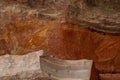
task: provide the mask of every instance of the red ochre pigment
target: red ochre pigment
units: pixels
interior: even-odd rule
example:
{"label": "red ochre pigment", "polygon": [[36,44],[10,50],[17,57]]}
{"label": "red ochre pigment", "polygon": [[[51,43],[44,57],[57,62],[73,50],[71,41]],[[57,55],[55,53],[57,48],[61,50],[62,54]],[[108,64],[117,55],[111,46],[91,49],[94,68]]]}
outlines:
{"label": "red ochre pigment", "polygon": [[63,24],[58,24],[52,27],[49,31],[47,37],[48,35],[48,52],[53,55],[59,58],[66,59],[91,59],[98,63],[96,63],[96,67],[100,68],[100,70],[104,71],[108,71],[108,72],[112,71],[112,66],[116,67],[116,71],[119,71],[120,69],[119,65],[120,67],[120,59],[119,55],[120,49],[120,36],[117,36],[109,34],[104,34],[89,30],[81,27],[82,26],[77,26],[72,24],[66,23],[61,23]]}

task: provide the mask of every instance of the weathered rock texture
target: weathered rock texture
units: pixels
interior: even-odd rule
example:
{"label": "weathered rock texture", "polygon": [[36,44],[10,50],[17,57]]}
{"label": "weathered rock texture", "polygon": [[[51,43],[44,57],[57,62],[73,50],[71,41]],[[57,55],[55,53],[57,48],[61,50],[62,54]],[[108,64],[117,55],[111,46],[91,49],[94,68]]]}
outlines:
{"label": "weathered rock texture", "polygon": [[[107,72],[120,72],[120,59],[119,55],[120,49],[120,34],[119,36],[120,30],[120,0],[0,0],[0,55],[7,54],[26,54],[29,52],[35,51],[41,49],[45,49],[49,51],[49,53],[57,57],[64,59],[84,59],[82,58],[92,59],[96,62],[95,64],[98,71],[102,73]],[[49,33],[47,33],[48,31],[49,29]],[[67,23],[64,22],[69,22]]]}
{"label": "weathered rock texture", "polygon": [[84,26],[85,27],[95,30],[100,31],[107,33],[120,33],[120,26],[119,28],[120,24],[120,0],[73,0],[73,1],[69,7],[68,8],[66,12],[67,12],[66,20],[72,23]]}
{"label": "weathered rock texture", "polygon": [[120,36],[118,35],[114,36],[114,35],[98,33],[81,27],[71,24],[65,23],[61,24],[59,24],[54,26],[50,31],[48,34],[48,39],[49,53],[57,57],[64,59],[83,59],[85,58],[94,60],[96,63],[96,68],[102,72],[119,72],[120,70],[119,64],[120,64],[119,58],[120,46]]}
{"label": "weathered rock texture", "polygon": [[115,80],[119,80],[120,78],[120,74],[101,74],[100,76],[101,80],[112,80],[110,79]]}
{"label": "weathered rock texture", "polygon": [[[21,54],[28,53],[28,52],[40,49],[44,49],[46,43],[46,39],[45,37],[48,27],[50,27],[53,22],[45,21],[44,20],[46,20],[59,21],[59,22],[64,21],[68,21],[66,22],[73,23],[79,25],[83,27],[88,27],[91,29],[97,30],[100,31],[114,33],[118,33],[119,31],[120,18],[119,15],[120,7],[119,5],[120,1],[118,0],[110,1],[112,0],[102,0],[104,1],[98,0],[89,0],[91,1],[85,0],[48,0],[23,0],[1,0],[0,7],[0,46],[0,55],[8,53],[9,54]],[[89,44],[91,43],[87,42],[85,42]],[[45,19],[43,20],[41,20],[39,19]],[[107,6],[106,7],[106,8],[103,7]],[[21,42],[22,40],[22,44]]]}
{"label": "weathered rock texture", "polygon": [[41,70],[45,73],[49,74],[50,76],[51,77],[56,79],[57,80],[81,80],[79,79],[84,80],[98,80],[98,75],[96,71],[95,72],[95,68],[92,60],[80,59],[82,60],[64,60],[53,57],[47,56],[41,56],[40,59],[41,66]]}
{"label": "weathered rock texture", "polygon": [[25,55],[21,56],[15,55],[5,55],[0,57],[0,80],[36,80],[38,78],[43,77],[43,75],[41,71],[39,57],[40,56],[44,53],[43,52],[42,50],[39,51],[30,53],[30,54]]}
{"label": "weathered rock texture", "polygon": [[[120,59],[119,55],[120,49],[120,37],[119,35],[107,34],[100,33],[83,28],[82,27],[67,23],[63,23],[61,24],[57,24],[50,29],[52,30],[49,30],[48,37],[48,49],[49,53],[57,57],[64,59],[91,59],[95,61],[95,63],[96,67],[100,74],[101,73],[119,73],[120,71]],[[110,79],[109,75],[108,78],[109,79]]]}
{"label": "weathered rock texture", "polygon": [[46,40],[46,34],[48,29],[52,24],[52,22],[35,19],[31,19],[33,20],[30,20],[18,22],[14,24],[10,23],[12,24],[7,25],[2,29],[3,31],[3,33],[1,33],[0,38],[0,52],[1,56],[3,54],[24,54],[29,52],[38,50],[46,48],[47,41]]}
{"label": "weathered rock texture", "polygon": [[[66,9],[66,8],[69,3],[67,4],[66,4],[67,2],[62,1],[58,1],[56,2],[53,0],[46,1],[42,0],[23,0],[25,1],[17,0],[1,0],[0,7],[0,55],[7,54],[23,54],[34,51],[41,49],[45,49],[46,47],[46,43],[47,43],[46,39],[46,35],[48,28],[52,26],[53,24],[53,22],[49,20],[60,21],[64,21],[64,15],[62,15]],[[50,21],[45,21],[48,20]],[[44,20],[41,20],[42,19]]]}

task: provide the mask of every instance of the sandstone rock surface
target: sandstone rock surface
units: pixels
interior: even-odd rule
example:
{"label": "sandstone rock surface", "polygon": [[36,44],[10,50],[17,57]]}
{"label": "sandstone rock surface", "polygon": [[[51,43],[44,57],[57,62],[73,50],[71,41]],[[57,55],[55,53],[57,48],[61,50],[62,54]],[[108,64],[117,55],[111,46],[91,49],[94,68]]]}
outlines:
{"label": "sandstone rock surface", "polygon": [[[102,73],[107,72],[120,72],[120,59],[119,55],[120,49],[120,34],[119,36],[120,30],[120,0],[0,0],[0,55],[9,54],[13,55],[14,54],[27,54],[27,53],[42,49],[48,50],[50,54],[63,59],[81,59],[85,58],[94,60],[97,70]],[[62,23],[61,25],[61,22],[70,22],[68,23]],[[59,22],[59,24],[57,23],[55,22]]]}
{"label": "sandstone rock surface", "polygon": [[101,74],[100,76],[101,80],[108,80],[112,79],[115,80],[119,80],[120,78],[120,74]]}
{"label": "sandstone rock surface", "polygon": [[6,54],[23,54],[34,51],[42,49],[45,49],[47,44],[46,37],[48,28],[52,25],[52,22],[48,21],[41,20],[37,19],[34,19],[30,20],[18,22],[14,24],[10,24],[6,26],[2,29],[3,31],[4,32],[0,34],[0,55],[8,53]]}
{"label": "sandstone rock surface", "polygon": [[66,14],[66,20],[74,24],[81,25],[81,26],[89,28],[95,30],[102,32],[109,33],[120,33],[120,26],[119,28],[120,24],[120,0],[73,0],[68,8],[66,12],[67,16]]}
{"label": "sandstone rock surface", "polygon": [[[104,29],[106,29],[111,32],[117,31],[117,29],[119,33],[119,23],[120,25],[119,8],[120,10],[119,2],[120,4],[119,0],[113,0],[115,1],[107,0],[109,1],[103,0],[104,1],[98,0],[90,0],[92,1],[84,0],[69,0],[71,1],[65,0],[23,0],[1,0],[0,7],[0,32],[0,55],[8,53],[9,54],[23,54],[36,50],[40,49],[44,49],[44,48],[46,44],[46,39],[45,35],[49,27],[53,26],[51,20],[54,21],[59,21],[61,24],[61,21],[65,21],[79,25],[82,27],[87,27],[88,24],[90,29],[90,25],[91,27],[98,29],[103,30],[103,32],[107,30]],[[105,6],[108,6],[103,10],[102,8]],[[92,42],[90,43],[86,41],[86,44],[91,44]],[[101,25],[105,26],[104,27],[104,28],[100,26]],[[43,21],[46,20],[50,20],[50,22],[48,21]],[[45,19],[43,20],[38,20],[40,19]],[[110,26],[114,26],[114,28],[112,27]],[[76,33],[72,35],[76,35]],[[85,47],[87,46],[83,46],[81,47]],[[91,14],[94,13],[94,15]],[[95,24],[95,25],[92,24],[96,23]],[[23,43],[20,42],[23,41]],[[77,44],[77,43],[78,42],[74,43]],[[77,51],[77,50],[78,49],[74,50]],[[93,50],[92,48],[91,52]],[[98,50],[99,52],[101,51],[99,50]],[[46,26],[41,26],[44,25]],[[68,33],[71,34],[73,33]],[[108,14],[109,12],[109,16]],[[14,47],[13,45],[14,43]]]}
{"label": "sandstone rock surface", "polygon": [[118,35],[104,34],[89,30],[89,29],[82,28],[82,27],[67,23],[61,23],[63,24],[58,24],[54,26],[49,30],[48,35],[48,49],[49,53],[57,57],[64,59],[91,59],[95,61],[96,68],[101,72],[118,72],[119,74],[119,69],[120,69],[119,65],[119,61],[120,43],[120,36]]}
{"label": "sandstone rock surface", "polygon": [[[64,11],[66,8],[68,4],[65,4],[68,2],[61,1],[57,1],[57,2],[53,0],[46,1],[42,0],[6,0],[1,0],[0,7],[0,55],[9,54],[24,54],[41,49],[46,49],[47,42],[46,39],[46,35],[48,28],[52,26],[53,24],[54,23],[50,20],[59,21],[64,21],[64,15],[61,15]],[[52,8],[51,6],[52,4]]]}
{"label": "sandstone rock surface", "polygon": [[35,80],[40,77],[43,77],[43,73],[42,75],[41,71],[39,57],[40,56],[44,53],[43,52],[42,50],[34,52],[33,52],[29,54],[21,56],[15,55],[5,55],[0,57],[0,80]]}

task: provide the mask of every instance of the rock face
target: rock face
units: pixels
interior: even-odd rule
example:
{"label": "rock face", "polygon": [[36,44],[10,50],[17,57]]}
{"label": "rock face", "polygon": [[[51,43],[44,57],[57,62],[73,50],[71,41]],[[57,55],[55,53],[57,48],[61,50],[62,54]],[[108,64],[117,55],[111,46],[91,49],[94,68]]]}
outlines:
{"label": "rock face", "polygon": [[119,55],[120,49],[120,34],[119,36],[120,30],[120,0],[0,0],[0,55],[9,54],[27,54],[27,53],[42,49],[48,50],[50,54],[63,59],[81,59],[85,58],[94,60],[97,70],[102,73],[107,72],[120,72],[120,59]]}
{"label": "rock face", "polygon": [[101,74],[100,76],[101,80],[111,80],[109,79],[119,80],[120,78],[120,74]]}
{"label": "rock face", "polygon": [[86,80],[98,80],[98,75],[96,71],[95,72],[94,68],[95,70],[94,65],[92,60],[80,59],[82,60],[64,60],[53,57],[47,56],[41,56],[40,59],[41,66],[41,70],[45,73],[49,74],[50,76],[51,77],[56,79],[57,80],[81,80],[79,79],[83,80],[81,79]]}
{"label": "rock face", "polygon": [[[53,22],[49,20],[60,21],[64,21],[64,15],[61,15],[64,11],[66,8],[68,4],[64,4],[67,2],[62,1],[58,1],[56,2],[53,0],[46,1],[42,0],[15,0],[1,0],[0,7],[1,7],[0,10],[0,55],[9,54],[23,54],[34,51],[41,49],[46,49],[47,42],[46,39],[46,35],[48,28],[52,26],[53,24]],[[51,4],[53,7],[50,8]],[[60,7],[61,6],[63,7]]]}
{"label": "rock face", "polygon": [[57,57],[64,59],[90,59],[94,60],[97,68],[100,72],[118,72],[119,74],[119,69],[120,69],[119,65],[119,61],[120,43],[120,38],[119,34],[118,37],[116,34],[116,36],[108,34],[104,34],[89,30],[89,29],[82,28],[82,27],[67,23],[62,23],[64,24],[59,24],[52,27],[48,34],[48,39],[49,53]]}
{"label": "rock face", "polygon": [[10,24],[5,26],[3,30],[4,30],[2,34],[1,32],[0,39],[0,44],[1,42],[0,46],[1,44],[0,48],[0,52],[1,56],[3,54],[24,54],[29,52],[34,51],[41,49],[45,49],[47,44],[46,38],[46,34],[48,29],[50,26],[51,24],[52,26],[52,22],[46,21],[48,22],[41,20],[35,19],[31,19],[33,20],[30,20],[18,22],[14,24]]}
{"label": "rock face", "polygon": [[[53,24],[53,20],[55,23],[56,21],[60,23],[63,22],[67,22],[82,26],[83,27],[87,27],[91,29],[104,32],[117,33],[119,32],[120,19],[119,14],[119,6],[119,0],[113,0],[115,1],[107,0],[109,1],[105,0],[101,1],[102,0],[90,0],[92,1],[86,0],[48,0],[23,0],[1,0],[0,7],[0,46],[0,54],[2,55],[7,53],[10,54],[23,54],[36,50],[41,49],[45,49],[46,43],[47,41],[45,36],[49,26]],[[104,6],[108,6],[105,9],[104,8],[103,10]],[[46,20],[51,20],[49,21],[44,21]],[[89,44],[91,43],[87,42],[85,42]],[[76,35],[76,32],[75,34],[72,35]],[[77,51],[77,50],[78,49],[74,50]],[[71,34],[73,33],[68,33]],[[22,43],[20,42],[23,41]],[[94,12],[94,16],[93,14]]]}
{"label": "rock face", "polygon": [[91,29],[96,30],[102,32],[100,31],[107,33],[120,33],[120,26],[119,28],[120,24],[120,0],[113,0],[115,1],[111,0],[73,0],[73,2],[71,4],[68,8],[66,12],[67,12],[67,16],[66,17],[67,21],[71,22],[72,23],[80,25]]}
{"label": "rock face", "polygon": [[0,57],[0,80],[25,80],[23,79],[28,80],[36,80],[35,78],[43,77],[42,76],[40,67],[39,56],[40,56],[44,53],[43,52],[42,50],[38,51],[25,55],[21,56],[13,55],[15,56],[11,55],[5,55]]}

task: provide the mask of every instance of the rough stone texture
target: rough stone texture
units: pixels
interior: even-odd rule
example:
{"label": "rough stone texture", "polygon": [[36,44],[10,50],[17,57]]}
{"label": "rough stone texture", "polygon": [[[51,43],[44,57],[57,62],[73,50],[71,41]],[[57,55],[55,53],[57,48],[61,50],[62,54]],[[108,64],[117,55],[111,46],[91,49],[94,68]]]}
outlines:
{"label": "rough stone texture", "polygon": [[[120,49],[120,38],[119,34],[105,34],[108,33],[119,33],[120,31],[120,0],[0,0],[0,55],[7,54],[24,54],[41,49],[48,49],[49,53],[52,54],[57,57],[65,59],[79,59],[83,58],[92,59],[95,61],[96,69],[97,67],[98,71],[102,73],[107,72],[120,72],[120,59],[119,55]],[[69,22],[69,24],[53,24],[53,21],[58,22]],[[52,28],[50,34],[49,32],[48,37],[46,37],[47,32],[49,28]],[[96,31],[93,31],[83,28],[89,28]],[[48,42],[48,48],[46,47]],[[104,32],[102,33],[97,33],[99,32]],[[77,25],[72,25],[72,24],[76,24]],[[53,28],[50,26],[54,26]],[[43,19],[45,20],[40,20]],[[75,26],[78,25],[80,26]]]}
{"label": "rough stone texture", "polygon": [[101,80],[120,80],[120,74],[100,74],[100,76]]}
{"label": "rough stone texture", "polygon": [[[64,3],[67,3],[63,1],[59,1],[55,2],[54,0],[45,1],[45,4],[44,1],[45,0],[25,0],[24,2],[20,0],[1,0],[0,7],[0,55],[9,54],[23,54],[34,51],[41,49],[46,49],[46,43],[47,43],[46,39],[46,35],[48,28],[52,26],[53,22],[47,20],[61,21],[59,22],[64,21],[64,15],[61,15],[64,11],[67,4]],[[39,3],[43,3],[42,2],[43,1],[44,5],[40,4],[40,6],[39,7]],[[32,5],[38,5],[36,6],[30,6]],[[52,5],[54,7],[49,7]],[[42,7],[42,8],[40,7],[41,5]],[[43,19],[45,20],[40,20]],[[42,1],[40,2],[38,1]],[[63,7],[60,7],[61,6]]]}
{"label": "rough stone texture", "polygon": [[83,28],[72,24],[66,23],[61,23],[63,24],[58,24],[54,26],[49,30],[48,37],[48,49],[49,53],[57,57],[64,59],[91,59],[95,61],[96,69],[97,67],[98,71],[103,72],[101,73],[108,72],[119,72],[120,70],[119,62],[120,43],[120,36],[118,35],[115,36],[110,34],[104,34],[95,32],[88,29]]}
{"label": "rough stone texture", "polygon": [[[8,53],[9,54],[23,54],[36,50],[40,49],[44,49],[46,43],[46,39],[45,35],[47,31],[48,27],[45,27],[47,26],[51,27],[49,26],[54,22],[50,22],[39,20],[40,19],[56,21],[62,22],[60,21],[65,21],[79,25],[82,25],[79,27],[87,27],[88,24],[90,29],[91,25],[93,27],[91,28],[96,28],[104,31],[105,30],[106,32],[105,28],[104,28],[99,25],[102,25],[107,28],[109,28],[106,26],[115,26],[115,28],[111,27],[108,29],[107,30],[111,32],[114,31],[118,30],[120,22],[119,11],[120,8],[119,3],[120,3],[119,0],[113,0],[115,1],[107,0],[109,1],[105,0],[101,1],[102,0],[90,0],[92,1],[84,0],[39,0],[24,0],[26,1],[20,0],[1,0],[0,7],[0,32],[0,55]],[[85,43],[90,44],[92,44],[93,43],[87,42]],[[103,9],[104,6],[107,6],[107,8]],[[83,46],[81,47],[85,47],[87,46]],[[45,26],[41,26],[44,25],[46,25]],[[20,42],[23,41],[23,43]],[[92,24],[94,23],[95,25]],[[73,33],[68,33],[71,34]],[[76,50],[77,52],[77,47]],[[94,16],[93,14],[94,12]],[[14,47],[13,45],[14,43]]]}
{"label": "rough stone texture", "polygon": [[93,64],[91,71],[91,76],[90,80],[99,80],[99,75],[94,63]]}
{"label": "rough stone texture", "polygon": [[[65,0],[64,1],[60,0],[15,0],[17,1],[13,0],[9,0],[7,1],[5,0],[1,0],[0,7],[1,7],[0,10],[0,14],[1,16],[0,17],[2,21],[3,19],[2,24],[3,22],[5,23],[6,21],[6,24],[12,22],[14,22],[22,20],[27,20],[33,18],[39,18],[53,20],[64,20],[65,14],[64,16],[65,12],[65,11],[70,3],[69,1]],[[8,18],[7,20],[5,19]]]}
{"label": "rough stone texture", "polygon": [[55,80],[50,78],[49,79],[48,75],[44,74],[40,73],[42,72],[36,71],[31,71],[27,72],[22,72],[15,75],[7,76],[0,77],[0,80],[50,80],[48,79]]}
{"label": "rough stone texture", "polygon": [[[98,80],[98,77],[94,75],[96,75],[98,74],[94,72],[96,71],[92,69],[96,69],[93,67],[93,61],[91,60],[82,59],[80,60],[62,60],[54,57],[46,56],[41,56],[40,59],[41,66],[41,70],[45,73],[49,74],[50,76],[58,80],[81,80],[79,79],[88,80]],[[93,76],[91,75],[92,73],[93,75]]]}
{"label": "rough stone texture", "polygon": [[51,27],[52,23],[53,22],[47,21],[36,19],[31,19],[33,20],[21,21],[17,22],[13,24],[6,25],[2,30],[3,30],[3,33],[0,34],[0,55],[5,54],[23,54],[34,51],[42,49],[45,49],[47,44],[46,37],[48,28]]}
{"label": "rough stone texture", "polygon": [[12,55],[13,56],[9,55],[1,56],[0,58],[0,62],[1,66],[0,64],[0,69],[1,73],[0,71],[0,76],[4,76],[9,75],[7,76],[11,75],[11,71],[13,76],[14,75],[17,73],[24,71],[35,70],[39,70],[40,69],[39,60],[39,56],[42,55],[42,51],[40,51],[38,52],[30,53],[30,54],[22,56]]}
{"label": "rough stone texture", "polygon": [[45,77],[44,74],[42,74],[40,66],[39,55],[40,57],[43,53],[43,51],[41,50],[39,51],[33,52],[29,54],[21,56],[15,55],[5,55],[0,57],[0,80],[36,80],[36,79],[41,77]]}
{"label": "rough stone texture", "polygon": [[120,33],[120,26],[119,28],[120,24],[120,0],[73,0],[73,1],[69,7],[68,8],[67,15],[66,17],[67,21],[72,23],[80,25],[84,27],[85,27],[95,30],[102,32],[111,33]]}

